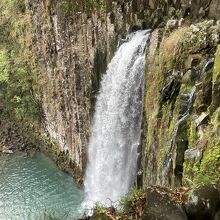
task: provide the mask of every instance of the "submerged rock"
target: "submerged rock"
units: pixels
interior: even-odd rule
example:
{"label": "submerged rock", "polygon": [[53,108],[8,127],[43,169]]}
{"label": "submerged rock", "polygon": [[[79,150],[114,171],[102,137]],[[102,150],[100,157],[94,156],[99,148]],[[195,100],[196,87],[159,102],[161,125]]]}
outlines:
{"label": "submerged rock", "polygon": [[2,153],[7,154],[13,154],[14,152],[12,150],[8,149],[4,149],[3,148]]}

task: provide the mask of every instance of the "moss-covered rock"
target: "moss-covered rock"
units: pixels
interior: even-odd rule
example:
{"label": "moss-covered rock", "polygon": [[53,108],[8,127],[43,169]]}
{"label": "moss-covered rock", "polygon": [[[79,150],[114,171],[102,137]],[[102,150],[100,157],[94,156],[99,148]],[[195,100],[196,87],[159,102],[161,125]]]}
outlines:
{"label": "moss-covered rock", "polygon": [[185,205],[186,211],[189,218],[189,219],[196,220],[201,220],[214,219],[217,212],[220,206],[220,202],[219,195],[218,191],[216,187],[212,185],[207,185],[193,190],[189,195]]}
{"label": "moss-covered rock", "polygon": [[220,45],[219,45],[217,50],[216,53],[215,60],[215,64],[213,74],[213,87],[212,102],[211,111],[215,111],[214,110],[219,107],[220,103],[220,97],[219,93],[220,85]]}
{"label": "moss-covered rock", "polygon": [[189,220],[187,219],[198,220],[214,219],[219,215],[218,210],[220,206],[220,199],[218,190],[216,185],[208,185],[192,189],[186,188],[180,188],[172,189],[163,187],[155,186],[148,186],[145,191],[142,191],[135,189],[129,194],[124,197],[121,201],[118,201],[120,205],[114,204],[113,203],[111,207],[107,207],[97,204],[90,214],[93,214],[89,217],[85,215],[81,220],[87,220],[91,219],[96,220],[114,220],[112,219],[124,220]]}
{"label": "moss-covered rock", "polygon": [[152,187],[147,189],[146,195],[146,199],[145,208],[143,214],[141,218],[143,220],[150,220],[148,219],[155,220],[176,220],[174,219],[183,220],[187,220],[188,218],[185,212],[181,206],[181,201],[179,204],[178,202],[172,194],[172,192],[167,189]]}
{"label": "moss-covered rock", "polygon": [[[202,184],[206,182],[205,178],[209,178],[214,182],[218,180],[217,163],[218,153],[216,151],[218,144],[211,143],[211,140],[215,142],[218,138],[213,134],[213,124],[209,122],[216,118],[216,114],[212,114],[211,108],[213,101],[214,83],[216,86],[216,91],[220,90],[215,82],[213,74],[217,72],[218,53],[216,49],[219,42],[219,31],[218,24],[211,20],[178,29],[164,35],[158,48],[153,58],[150,56],[146,71],[145,109],[146,137],[144,152],[143,169],[144,171],[144,183],[145,187],[148,183],[177,186],[179,185]],[[177,92],[174,79],[178,79],[180,88]],[[215,91],[215,98],[219,97]],[[211,172],[213,166],[216,171]],[[204,180],[198,177],[204,176]],[[215,103],[219,105],[218,99]],[[205,173],[205,169],[210,170]]]}

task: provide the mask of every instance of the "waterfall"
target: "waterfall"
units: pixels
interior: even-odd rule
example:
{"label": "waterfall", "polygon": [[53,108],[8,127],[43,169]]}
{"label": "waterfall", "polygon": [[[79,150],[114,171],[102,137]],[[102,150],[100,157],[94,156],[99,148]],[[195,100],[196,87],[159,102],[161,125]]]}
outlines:
{"label": "waterfall", "polygon": [[88,148],[88,161],[84,184],[86,197],[85,204],[90,207],[96,203],[108,205],[119,200],[121,196],[125,195],[130,189],[134,183],[137,170],[137,159],[138,155],[137,150],[140,143],[141,129],[143,106],[144,74],[145,58],[145,46],[149,36],[149,31],[138,31],[129,35],[126,40],[118,49],[109,65],[106,73],[103,77],[101,83],[101,87],[97,98],[91,136]]}

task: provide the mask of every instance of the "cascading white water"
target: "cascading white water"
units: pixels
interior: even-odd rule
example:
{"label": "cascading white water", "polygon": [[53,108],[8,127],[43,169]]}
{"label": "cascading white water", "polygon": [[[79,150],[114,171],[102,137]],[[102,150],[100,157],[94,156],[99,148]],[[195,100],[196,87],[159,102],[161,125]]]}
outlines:
{"label": "cascading white water", "polygon": [[[187,120],[190,115],[190,111],[193,105],[196,88],[197,87],[193,86],[190,93],[188,94],[187,95],[188,99],[187,102],[187,107],[185,112],[181,115],[176,124],[173,132],[170,149],[166,159],[164,163],[164,166],[162,172],[162,177],[161,177],[163,186],[164,185],[166,185],[168,174],[172,168],[171,166],[173,161],[172,156],[176,147],[176,140],[179,129],[179,128],[185,120]],[[173,182],[174,180],[171,181]],[[174,178],[173,176],[172,178]],[[172,184],[174,183],[170,183]]]}
{"label": "cascading white water", "polygon": [[138,154],[137,149],[140,144],[141,129],[143,105],[143,90],[144,86],[145,46],[149,36],[149,31],[138,31],[129,35],[127,41],[120,46],[108,67],[108,70],[102,79],[100,91],[97,100],[90,141],[88,149],[88,161],[84,185],[86,196],[84,205],[91,207],[97,202],[106,205],[110,205],[109,202],[114,202],[127,193],[134,183],[137,169],[136,167]]}

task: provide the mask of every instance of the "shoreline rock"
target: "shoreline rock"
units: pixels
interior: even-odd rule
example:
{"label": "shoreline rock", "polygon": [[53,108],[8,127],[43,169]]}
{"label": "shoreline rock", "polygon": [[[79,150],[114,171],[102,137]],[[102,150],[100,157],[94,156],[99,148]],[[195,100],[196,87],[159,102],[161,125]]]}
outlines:
{"label": "shoreline rock", "polygon": [[[99,205],[93,209],[93,215],[89,217],[85,215],[78,220],[99,220],[103,219],[110,220],[114,219],[122,220],[126,219],[139,220],[219,220],[220,213],[219,198],[220,194],[217,189],[219,187],[216,185],[208,185],[206,186],[202,186],[194,189],[184,188],[180,188],[172,189],[159,186],[149,186],[145,191],[135,192],[133,196],[132,193],[125,196],[120,203],[121,205],[119,209],[112,207],[106,208]],[[197,199],[191,195],[197,196]],[[206,206],[209,204],[209,207]]]}

